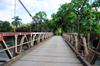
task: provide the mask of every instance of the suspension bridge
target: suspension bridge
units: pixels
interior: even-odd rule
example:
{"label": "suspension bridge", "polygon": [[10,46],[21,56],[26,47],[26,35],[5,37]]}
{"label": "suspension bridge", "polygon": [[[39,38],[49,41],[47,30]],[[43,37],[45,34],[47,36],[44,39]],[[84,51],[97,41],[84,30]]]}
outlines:
{"label": "suspension bridge", "polygon": [[[3,49],[0,50],[0,52],[4,52],[5,51],[9,59],[5,59],[0,57],[0,66],[34,66],[32,65],[37,66],[97,66],[95,65],[94,65],[96,61],[100,55],[100,34],[84,33],[74,33],[62,32],[62,36],[57,36],[59,35],[54,36],[54,34],[51,30],[51,32],[48,32],[40,26],[37,22],[32,16],[30,13],[21,1],[19,0],[19,1],[28,13],[31,18],[35,21],[44,32],[1,32],[0,35],[0,44],[1,44]],[[14,45],[9,47],[6,42],[4,37],[6,37],[12,40],[12,43]],[[97,45],[96,49],[94,50],[92,49],[93,41],[94,38],[98,38],[98,41],[96,41]],[[86,2],[86,0],[85,1],[83,4],[83,7]],[[12,49],[13,52],[11,53],[10,49]],[[20,39],[20,41],[17,40]],[[75,20],[73,23],[74,24]],[[24,50],[23,52],[21,51]],[[79,13],[78,14],[79,16]]]}

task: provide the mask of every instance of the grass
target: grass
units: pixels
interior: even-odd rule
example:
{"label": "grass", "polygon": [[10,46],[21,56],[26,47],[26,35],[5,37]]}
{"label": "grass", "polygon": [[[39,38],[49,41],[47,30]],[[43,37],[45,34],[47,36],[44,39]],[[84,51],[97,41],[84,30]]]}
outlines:
{"label": "grass", "polygon": [[79,56],[81,55],[76,55],[77,58],[81,57]]}

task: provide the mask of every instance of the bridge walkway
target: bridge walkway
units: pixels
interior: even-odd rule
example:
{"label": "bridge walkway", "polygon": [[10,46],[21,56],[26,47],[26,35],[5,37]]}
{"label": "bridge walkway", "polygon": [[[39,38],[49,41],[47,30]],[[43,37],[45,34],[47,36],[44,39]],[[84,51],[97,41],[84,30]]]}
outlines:
{"label": "bridge walkway", "polygon": [[11,65],[12,66],[83,66],[81,62],[77,59],[74,53],[66,43],[61,36],[53,36],[53,37],[42,45],[40,46],[36,49],[26,55]]}

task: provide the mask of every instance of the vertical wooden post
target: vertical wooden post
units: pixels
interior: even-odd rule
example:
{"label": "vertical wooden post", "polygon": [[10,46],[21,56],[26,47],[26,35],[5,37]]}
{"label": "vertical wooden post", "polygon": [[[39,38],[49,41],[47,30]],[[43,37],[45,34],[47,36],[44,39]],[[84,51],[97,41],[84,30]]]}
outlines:
{"label": "vertical wooden post", "polygon": [[[88,33],[88,47],[92,49],[93,43],[93,38],[91,37],[90,39],[90,33]],[[88,61],[91,62],[92,56],[92,51],[88,50],[89,52],[89,56]]]}
{"label": "vertical wooden post", "polygon": [[[27,46],[29,48],[30,48],[30,44],[28,43]],[[28,41],[27,35],[26,38],[27,43]]]}
{"label": "vertical wooden post", "polygon": [[41,34],[39,34],[38,37],[38,43],[40,43],[40,38]]}
{"label": "vertical wooden post", "polygon": [[32,33],[29,38],[29,41],[31,41],[29,44],[31,48],[32,38]]}
{"label": "vertical wooden post", "polygon": [[69,37],[69,43],[71,39],[70,36],[70,35],[68,35]]}
{"label": "vertical wooden post", "polygon": [[[91,64],[94,64],[98,57],[98,55],[94,53],[93,58],[92,56]],[[100,53],[100,39],[99,37],[99,42],[97,46],[96,51]]]}
{"label": "vertical wooden post", "polygon": [[44,33],[42,36],[42,41],[44,41]]}
{"label": "vertical wooden post", "polygon": [[6,49],[5,51],[9,58],[12,59],[13,58],[7,46],[5,41],[3,40],[4,41],[0,41],[0,43],[1,43],[3,48]]}
{"label": "vertical wooden post", "polygon": [[75,47],[78,52],[78,46],[77,39],[77,35],[75,35]]}
{"label": "vertical wooden post", "polygon": [[73,39],[71,34],[71,43],[73,46]]}
{"label": "vertical wooden post", "polygon": [[45,40],[46,38],[46,33],[45,35]]}
{"label": "vertical wooden post", "polygon": [[16,34],[13,39],[13,46],[15,46],[15,48],[13,48],[13,56],[14,58],[17,54],[17,40],[18,36]]}
{"label": "vertical wooden post", "polygon": [[81,38],[79,36],[78,34],[77,39],[77,44],[78,42],[77,47],[79,51],[81,49],[81,45],[79,44],[81,41],[80,42]]}
{"label": "vertical wooden post", "polygon": [[[24,37],[26,36],[22,36],[21,39],[21,40],[20,44],[24,44],[23,43],[24,41]],[[19,53],[21,53],[22,47],[22,45],[21,45],[20,45],[18,50]]]}
{"label": "vertical wooden post", "polygon": [[35,46],[34,45],[34,42],[35,36],[34,34],[32,38],[31,47]]}
{"label": "vertical wooden post", "polygon": [[88,49],[86,48],[87,46],[86,39],[87,38],[83,37],[83,43],[85,47],[84,46],[85,54],[86,57],[85,57],[87,60],[88,53]]}

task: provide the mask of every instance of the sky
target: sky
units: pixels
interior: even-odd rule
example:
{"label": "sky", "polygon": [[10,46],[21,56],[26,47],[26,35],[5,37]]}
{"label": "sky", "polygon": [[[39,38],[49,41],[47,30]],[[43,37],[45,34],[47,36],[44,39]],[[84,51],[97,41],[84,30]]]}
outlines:
{"label": "sky", "polygon": [[[48,20],[49,19],[51,19],[51,15],[52,13],[56,13],[57,12],[59,7],[60,7],[60,5],[65,3],[69,3],[72,1],[70,0],[21,0],[32,15],[32,16],[36,15],[34,14],[40,12],[38,11],[42,11],[46,12]],[[0,20],[6,21],[6,20],[10,22],[10,23],[14,20],[12,19],[14,16],[14,8],[15,0],[0,0]],[[27,24],[27,23],[31,23],[32,20],[28,14],[22,6],[18,1],[19,0],[16,0],[16,16],[18,16],[23,20],[20,22]]]}
{"label": "sky", "polygon": [[[40,11],[42,11],[46,12],[48,20],[49,19],[51,19],[51,15],[52,13],[56,13],[58,9],[60,6],[60,4],[69,3],[72,1],[70,0],[21,0],[32,15],[32,16],[36,15],[34,14]],[[10,22],[10,23],[14,20],[12,19],[14,16],[14,8],[15,0],[0,0],[0,20],[6,21],[6,20]],[[26,24],[31,22],[32,20],[28,14],[19,2],[20,1],[16,0],[16,16],[18,16],[22,19],[22,23],[25,23]]]}

